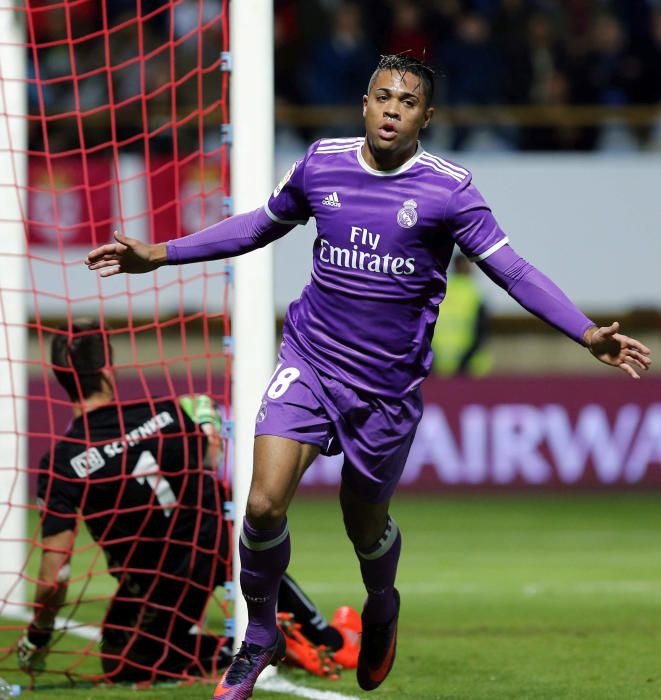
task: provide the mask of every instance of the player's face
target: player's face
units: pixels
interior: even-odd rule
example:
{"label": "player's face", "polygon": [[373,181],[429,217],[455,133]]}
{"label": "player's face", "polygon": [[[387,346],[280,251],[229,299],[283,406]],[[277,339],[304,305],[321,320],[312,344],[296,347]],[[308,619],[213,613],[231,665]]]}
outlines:
{"label": "player's face", "polygon": [[427,126],[433,114],[433,108],[427,106],[422,84],[418,77],[408,72],[402,74],[395,70],[383,70],[376,77],[369,94],[363,97],[363,112],[366,128],[366,146],[363,150],[363,155],[370,165],[379,169],[390,169],[399,166],[411,157],[416,149],[420,130]]}

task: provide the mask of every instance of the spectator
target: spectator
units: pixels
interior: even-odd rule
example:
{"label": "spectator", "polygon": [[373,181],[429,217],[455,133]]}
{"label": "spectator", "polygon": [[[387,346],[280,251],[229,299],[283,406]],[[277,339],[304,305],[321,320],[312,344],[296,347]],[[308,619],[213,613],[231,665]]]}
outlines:
{"label": "spectator", "polygon": [[559,41],[555,28],[549,16],[545,13],[535,12],[528,18],[527,29],[528,59],[529,80],[528,101],[534,104],[544,103],[549,80],[555,72],[564,70],[566,66],[564,48]]}
{"label": "spectator", "polygon": [[399,0],[395,5],[393,20],[385,53],[392,54],[397,54],[410,51],[413,56],[429,63],[433,63],[432,46],[432,36],[426,28],[424,13],[419,3],[415,3],[410,0]]}
{"label": "spectator", "polygon": [[[495,105],[504,101],[503,82],[503,65],[499,52],[491,40],[489,26],[482,16],[474,12],[468,12],[461,16],[458,23],[456,36],[440,49],[441,66],[447,78],[447,103],[452,106],[483,105]],[[451,146],[455,150],[461,149],[467,142],[472,132],[472,127],[460,126],[454,129]]]}
{"label": "spectator", "polygon": [[[351,100],[351,87],[357,79],[366,86],[370,76],[373,51],[364,35],[362,13],[359,5],[352,2],[343,2],[338,8],[333,18],[331,36],[312,49],[307,68],[303,74],[304,95],[306,103],[310,105],[347,105]],[[331,136],[340,137],[353,132],[353,125],[341,119],[324,132]]]}
{"label": "spectator", "polygon": [[[310,60],[310,73],[306,81],[306,98],[309,103],[318,105],[341,104],[348,104],[353,97],[351,86],[355,84],[357,75],[366,85],[370,75],[373,52],[365,40],[361,10],[358,4],[351,2],[343,2],[338,8],[333,18],[331,35],[313,50]],[[323,74],[323,81],[317,78]]]}
{"label": "spectator", "polygon": [[444,44],[456,34],[456,26],[462,14],[462,0],[429,0],[429,8],[430,20],[429,22],[430,30],[434,31],[435,38],[439,46]]}
{"label": "spectator", "polygon": [[[640,74],[635,89],[634,98],[635,102],[647,105],[658,105],[661,101],[661,4],[652,11],[650,18],[649,36],[636,47],[635,55],[640,67]],[[658,125],[649,124],[641,126],[636,129],[636,135],[640,144],[644,148],[653,147],[655,125],[658,135]]]}
{"label": "spectator", "polygon": [[487,333],[488,315],[482,292],[472,276],[473,265],[464,255],[458,255],[454,261],[453,270],[448,279],[446,296],[439,308],[439,314],[432,342],[434,354],[433,368],[436,373],[445,376],[465,375],[478,376],[486,374],[491,368],[491,358],[484,348]]}
{"label": "spectator", "polygon": [[600,14],[594,23],[590,37],[590,49],[587,55],[582,74],[582,92],[580,101],[602,105],[624,105],[631,102],[631,95],[635,88],[635,84],[640,78],[640,69],[637,62],[627,46],[627,38],[622,23],[613,14]]}
{"label": "spectator", "polygon": [[[607,106],[625,106],[634,103],[643,75],[643,66],[640,58],[631,47],[623,25],[615,15],[606,13],[598,16],[593,25],[590,37],[590,48],[578,72],[580,91],[578,95],[578,102]],[[614,130],[622,133],[622,124],[609,124],[605,130],[595,128],[596,133],[602,141]],[[632,147],[633,142],[629,137],[626,142],[628,148]]]}
{"label": "spectator", "polygon": [[630,41],[633,43],[644,41],[648,38],[651,18],[652,6],[657,0],[609,0],[613,11],[621,22]]}
{"label": "spectator", "polygon": [[562,11],[564,19],[564,35],[568,43],[568,47],[571,53],[580,52],[584,50],[584,45],[587,39],[593,18],[594,10],[593,8],[594,0],[561,0]]}
{"label": "spectator", "polygon": [[301,103],[300,82],[297,77],[298,67],[298,59],[301,49],[301,30],[295,3],[291,0],[285,0],[280,2],[276,2],[274,14],[274,27],[275,75],[274,73],[276,99],[283,103]]}
{"label": "spectator", "polygon": [[657,104],[661,102],[661,4],[652,12],[649,37],[641,49],[643,72],[639,90],[637,96],[642,103]]}
{"label": "spectator", "polygon": [[503,79],[503,93],[507,102],[513,104],[524,104],[528,102],[530,87],[530,67],[528,37],[526,29],[528,24],[529,8],[527,0],[502,0],[499,10],[494,20],[493,29],[495,41],[504,63],[505,67]]}
{"label": "spectator", "polygon": [[[594,129],[581,128],[559,121],[558,123],[527,127],[522,130],[521,147],[524,150],[545,151],[592,150],[595,144],[595,136]],[[543,80],[538,86],[538,104],[550,107],[560,107],[569,105],[571,94],[571,88],[569,80],[566,74],[556,69],[544,76]]]}

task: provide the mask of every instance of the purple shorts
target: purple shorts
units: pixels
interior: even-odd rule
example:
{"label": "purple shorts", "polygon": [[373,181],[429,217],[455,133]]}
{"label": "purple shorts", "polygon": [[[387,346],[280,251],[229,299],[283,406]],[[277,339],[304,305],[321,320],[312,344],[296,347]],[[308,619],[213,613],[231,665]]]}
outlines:
{"label": "purple shorts", "polygon": [[344,452],[342,479],[361,497],[370,502],[377,503],[388,500],[393,494],[400,478],[423,410],[423,405],[419,388],[403,398],[381,398],[373,394],[358,393],[348,386],[318,371],[289,346],[283,343],[280,350],[277,367],[264,394],[257,417],[255,435],[272,435],[289,438],[304,443],[318,445],[325,456]]}

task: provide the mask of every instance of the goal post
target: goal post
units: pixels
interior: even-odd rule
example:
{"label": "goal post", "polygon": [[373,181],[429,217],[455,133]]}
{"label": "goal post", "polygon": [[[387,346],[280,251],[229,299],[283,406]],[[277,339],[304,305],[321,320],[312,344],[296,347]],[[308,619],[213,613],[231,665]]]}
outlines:
{"label": "goal post", "polygon": [[[232,69],[230,87],[230,115],[233,126],[233,143],[231,159],[231,187],[235,210],[241,212],[256,208],[264,203],[273,187],[274,167],[273,10],[272,0],[230,0],[230,44]],[[236,519],[234,531],[235,609],[235,645],[241,642],[247,621],[247,612],[238,582],[240,567],[238,541],[252,473],[254,424],[262,393],[273,370],[275,357],[275,325],[272,245],[234,260],[233,336],[236,344],[233,371],[233,406],[235,421],[235,457],[233,483]]]}
{"label": "goal post", "polygon": [[20,568],[25,560],[27,473],[26,435],[27,431],[27,332],[25,300],[26,276],[26,238],[23,224],[26,204],[27,148],[24,31],[23,16],[15,10],[13,0],[0,0],[0,217],[2,221],[0,241],[0,615],[21,613],[26,594],[26,581]]}

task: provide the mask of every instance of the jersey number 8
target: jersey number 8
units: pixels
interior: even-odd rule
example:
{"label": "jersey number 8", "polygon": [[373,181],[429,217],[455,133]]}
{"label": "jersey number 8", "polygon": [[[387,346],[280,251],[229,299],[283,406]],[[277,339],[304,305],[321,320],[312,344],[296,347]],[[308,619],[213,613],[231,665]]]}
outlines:
{"label": "jersey number 8", "polygon": [[[294,382],[300,375],[300,371],[294,367],[288,367],[279,372],[269,387],[267,392],[267,396],[272,399],[278,399],[286,392],[292,382]],[[279,366],[276,370],[276,374],[278,372]]]}

